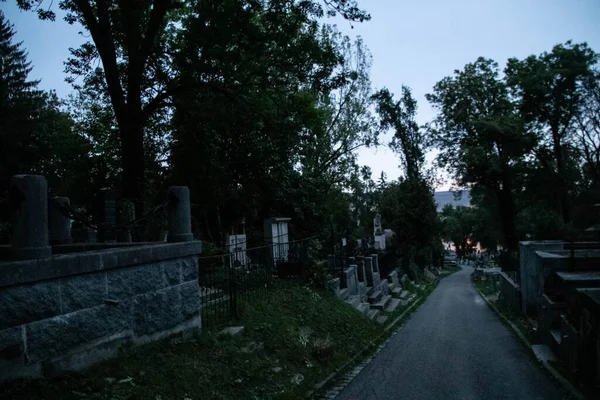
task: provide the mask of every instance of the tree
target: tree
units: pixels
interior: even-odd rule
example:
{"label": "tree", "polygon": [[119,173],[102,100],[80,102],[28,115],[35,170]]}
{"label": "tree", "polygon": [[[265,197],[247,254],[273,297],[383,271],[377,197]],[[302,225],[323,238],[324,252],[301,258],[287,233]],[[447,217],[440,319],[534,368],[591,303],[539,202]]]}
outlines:
{"label": "tree", "polygon": [[2,182],[1,192],[5,191],[12,175],[35,169],[36,161],[41,157],[44,144],[37,118],[44,106],[45,100],[43,92],[37,89],[38,81],[28,80],[28,74],[32,69],[31,64],[27,59],[27,53],[22,47],[22,43],[14,43],[14,37],[15,33],[13,27],[0,10],[0,159],[0,174]]}
{"label": "tree", "polygon": [[[575,177],[569,173],[569,161],[574,158],[568,154],[571,150],[574,128],[586,96],[584,83],[593,75],[592,67],[598,61],[598,55],[588,47],[586,43],[575,44],[569,41],[564,44],[555,45],[551,52],[545,52],[538,56],[530,56],[524,60],[509,59],[505,72],[509,88],[517,100],[520,113],[529,128],[537,133],[541,147],[536,150],[539,159],[547,170],[553,174],[553,197],[559,192],[560,210],[564,223],[570,223],[569,196],[573,191]],[[550,149],[548,153],[543,148]]]}
{"label": "tree", "polygon": [[[180,92],[199,88],[184,85],[173,71],[173,58],[178,52],[175,34],[180,28],[183,16],[191,14],[195,4],[205,2],[168,0],[141,0],[131,1],[109,0],[62,0],[58,7],[66,12],[65,21],[71,24],[79,22],[92,38],[77,49],[71,49],[72,56],[66,64],[66,70],[72,77],[83,76],[85,85],[105,85],[115,116],[119,131],[123,177],[123,196],[134,200],[139,215],[143,212],[142,200],[145,184],[144,129],[149,118],[160,109],[171,105],[172,96]],[[317,16],[323,16],[325,9],[329,15],[342,14],[346,19],[361,21],[369,18],[368,14],[359,9],[355,1],[337,0],[324,0],[325,8],[317,2],[309,1],[292,2],[291,6],[300,7]],[[37,10],[40,19],[55,20],[55,12],[41,7],[43,0],[17,0],[18,5],[25,10]],[[276,11],[284,10],[291,4],[282,0],[273,0],[268,2],[270,8]],[[249,7],[260,6],[263,2],[256,0],[242,3]],[[102,69],[92,69],[95,59],[101,59]],[[206,82],[198,81],[202,88]]]}
{"label": "tree", "polygon": [[422,269],[432,261],[433,253],[441,244],[438,229],[436,206],[434,200],[432,187],[423,179],[406,179],[398,182],[392,182],[382,191],[380,207],[383,220],[390,225],[395,234],[393,239],[396,247],[404,258],[405,263],[416,262]]}
{"label": "tree", "polygon": [[393,96],[387,88],[382,89],[375,94],[373,98],[377,103],[377,108],[380,118],[380,125],[382,129],[394,129],[395,132],[392,141],[389,146],[400,157],[402,165],[405,171],[407,179],[420,179],[422,171],[421,171],[424,161],[424,153],[426,149],[426,144],[423,133],[415,120],[417,108],[417,101],[412,97],[410,89],[406,86],[402,86],[401,100],[394,101]]}
{"label": "tree", "polygon": [[462,71],[455,71],[454,76],[445,78],[436,84],[433,92],[426,97],[438,111],[438,117],[432,122],[431,130],[436,144],[440,151],[438,161],[440,165],[449,169],[460,186],[488,188],[494,192],[501,220],[505,248],[516,250],[518,241],[516,226],[516,211],[515,197],[521,186],[518,182],[526,166],[526,158],[535,143],[535,137],[527,130],[510,98],[506,84],[499,76],[498,65],[492,60],[480,58],[475,62],[467,65]]}
{"label": "tree", "polygon": [[471,252],[472,247],[474,244],[474,236],[476,229],[478,219],[475,210],[470,207],[446,205],[442,210],[439,216],[441,224],[441,229],[442,237],[446,240],[454,243],[458,255],[464,256]]}

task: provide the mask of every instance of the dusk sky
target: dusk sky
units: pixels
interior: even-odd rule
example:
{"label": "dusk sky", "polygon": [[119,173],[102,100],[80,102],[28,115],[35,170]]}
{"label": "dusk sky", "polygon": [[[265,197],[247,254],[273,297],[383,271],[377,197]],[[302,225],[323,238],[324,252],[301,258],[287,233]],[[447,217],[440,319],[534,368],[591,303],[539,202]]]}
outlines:
{"label": "dusk sky", "polygon": [[[361,24],[356,23],[353,30],[348,22],[336,20],[341,31],[351,36],[361,36],[373,55],[372,83],[375,90],[385,86],[398,95],[402,84],[410,86],[419,104],[418,123],[424,123],[432,119],[434,114],[424,98],[436,82],[480,56],[495,59],[502,67],[510,56],[520,58],[550,50],[556,44],[571,40],[575,42],[587,42],[595,51],[600,51],[600,0],[386,0],[364,0],[359,2],[372,16],[371,21]],[[5,3],[0,2],[0,7],[15,27],[17,40],[23,41],[34,67],[30,77],[41,80],[41,89],[55,89],[61,98],[71,91],[70,85],[64,82],[63,63],[68,57],[68,47],[75,47],[85,39],[77,33],[82,29],[67,24],[58,18],[56,22],[38,21],[36,14],[18,11],[14,0],[9,0]],[[400,176],[397,158],[383,145],[376,149],[360,149],[359,163],[371,166],[375,179],[384,170],[391,180]],[[386,145],[391,136],[390,132],[380,140]]]}

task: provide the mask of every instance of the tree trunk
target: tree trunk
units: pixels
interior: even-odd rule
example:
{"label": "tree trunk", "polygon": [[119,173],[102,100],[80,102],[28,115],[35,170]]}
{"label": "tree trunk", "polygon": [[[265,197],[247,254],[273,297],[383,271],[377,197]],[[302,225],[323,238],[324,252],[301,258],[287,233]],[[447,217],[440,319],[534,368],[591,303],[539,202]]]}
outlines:
{"label": "tree trunk", "polygon": [[133,202],[135,206],[135,214],[137,219],[144,215],[144,197],[145,185],[144,162],[143,131],[141,119],[130,116],[126,116],[125,121],[119,122],[119,128],[121,139],[121,152],[123,172],[122,179],[122,189],[123,197]]}
{"label": "tree trunk", "polygon": [[504,242],[504,246],[509,250],[517,250],[518,246],[518,238],[516,230],[516,214],[514,201],[512,193],[512,184],[507,180],[503,180],[501,189],[500,187],[496,188],[496,191],[499,203],[499,211],[501,218],[501,223]]}
{"label": "tree trunk", "polygon": [[564,162],[562,153],[563,149],[560,136],[558,129],[558,126],[552,126],[553,144],[553,151],[556,163],[560,191],[561,191],[560,195],[561,213],[563,218],[563,222],[567,225],[570,221],[570,213],[568,201],[568,183],[564,176]]}

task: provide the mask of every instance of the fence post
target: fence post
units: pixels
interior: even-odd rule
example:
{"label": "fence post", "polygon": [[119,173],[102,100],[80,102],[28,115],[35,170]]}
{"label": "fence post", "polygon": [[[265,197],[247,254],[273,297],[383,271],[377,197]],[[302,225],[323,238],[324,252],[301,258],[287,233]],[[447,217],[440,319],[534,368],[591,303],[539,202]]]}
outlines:
{"label": "fence post", "polygon": [[193,240],[193,235],[191,229],[191,218],[190,197],[189,188],[186,186],[172,186],[168,188],[169,205],[168,210],[168,231],[167,242],[181,242]]}
{"label": "fence post", "polygon": [[48,237],[48,198],[47,183],[45,177],[37,175],[14,175],[11,181],[9,196],[13,211],[13,218],[11,242],[13,258],[21,260],[50,257],[51,253]]}
{"label": "fence post", "polygon": [[52,203],[48,210],[50,237],[50,242],[52,245],[59,244],[69,244],[73,242],[71,235],[71,220],[61,212],[61,207],[70,207],[70,201],[68,197],[54,197],[50,199]]}

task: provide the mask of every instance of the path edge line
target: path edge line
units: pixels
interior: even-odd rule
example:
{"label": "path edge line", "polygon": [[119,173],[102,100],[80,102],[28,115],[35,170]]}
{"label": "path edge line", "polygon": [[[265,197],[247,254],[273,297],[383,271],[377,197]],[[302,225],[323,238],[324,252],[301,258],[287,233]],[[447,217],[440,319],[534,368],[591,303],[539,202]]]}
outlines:
{"label": "path edge line", "polygon": [[532,349],[532,345],[516,325],[514,324],[497,309],[475,285],[471,282],[473,287],[488,305],[504,322],[508,324],[520,340],[531,352],[534,356],[551,375],[573,396],[579,400],[587,400],[587,398],[553,367],[545,361],[538,359]]}

